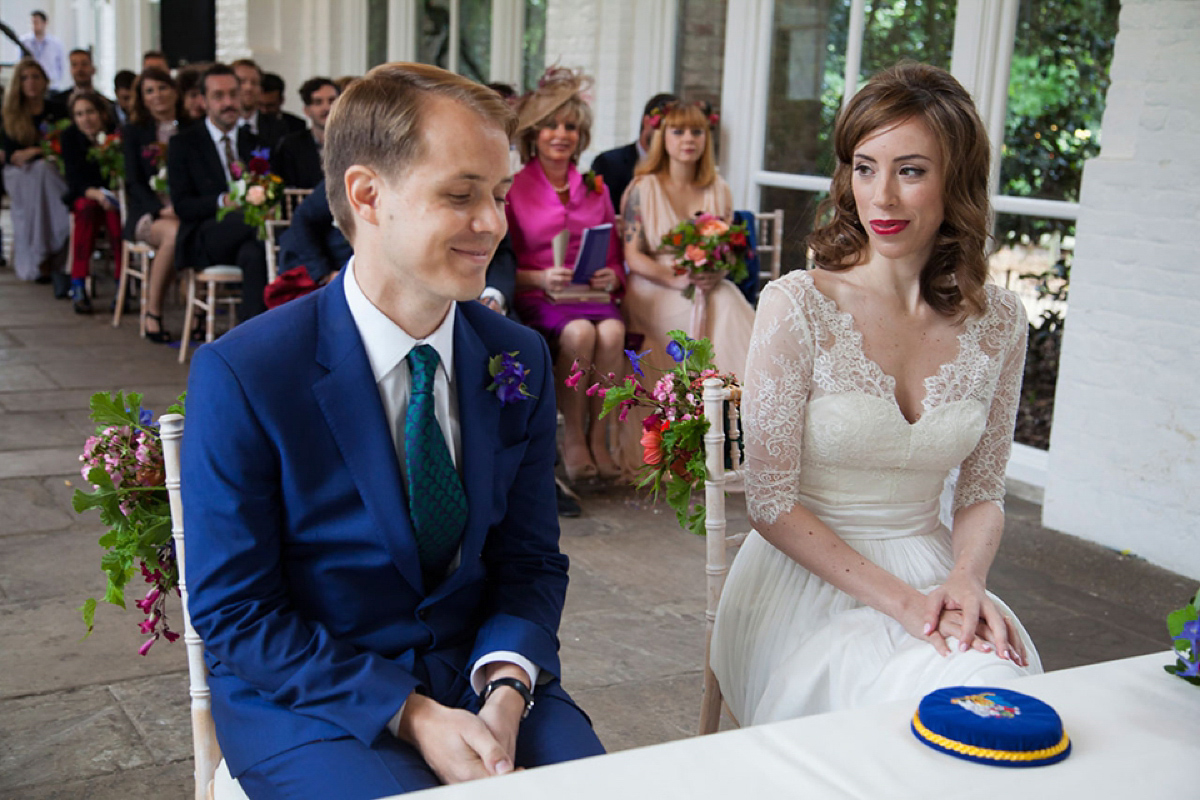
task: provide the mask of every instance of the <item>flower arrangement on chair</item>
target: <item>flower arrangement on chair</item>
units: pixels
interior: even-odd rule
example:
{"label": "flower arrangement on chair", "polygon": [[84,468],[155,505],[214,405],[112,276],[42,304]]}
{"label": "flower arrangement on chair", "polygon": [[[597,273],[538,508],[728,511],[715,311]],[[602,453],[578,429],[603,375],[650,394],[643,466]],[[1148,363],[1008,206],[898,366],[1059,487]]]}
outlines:
{"label": "flower arrangement on chair", "polygon": [[235,162],[229,166],[232,179],[228,194],[234,205],[222,207],[217,214],[217,220],[221,221],[229,213],[241,211],[246,224],[256,227],[259,240],[267,241],[266,221],[277,216],[283,195],[283,182],[281,177],[270,172],[269,151],[266,147],[253,150],[249,163]]}
{"label": "flower arrangement on chair", "polygon": [[[735,375],[717,372],[713,363],[713,345],[707,338],[692,339],[679,329],[668,332],[670,342],[665,350],[675,363],[671,369],[664,371],[649,391],[634,376],[644,377],[646,367],[641,363],[650,350],[641,353],[625,350],[634,372],[619,382],[613,373],[600,377],[586,389],[586,395],[601,395],[604,401],[600,418],[617,411],[619,421],[625,422],[634,407],[648,408],[649,413],[642,421],[643,467],[635,485],[648,489],[655,500],[664,493],[682,528],[698,535],[704,535],[704,508],[692,508],[692,492],[703,484],[707,476],[703,438],[710,425],[704,415],[703,382],[711,377],[721,379],[726,387],[739,385]],[[576,390],[587,372],[576,361],[566,382],[567,386]]]}
{"label": "flower arrangement on chair", "polygon": [[[139,572],[150,588],[146,595],[134,603],[147,617],[138,625],[142,633],[151,635],[138,650],[143,656],[160,636],[173,643],[180,635],[169,628],[164,601],[172,591],[178,593],[178,571],[171,539],[171,517],[166,487],[162,445],[153,412],[141,408],[142,395],[99,392],[91,396],[91,417],[98,425],[95,434],[87,439],[81,458],[83,478],[93,486],[90,493],[76,488],[72,503],[77,514],[97,508],[108,531],[98,541],[105,551],[100,564],[108,579],[103,601],[124,608],[127,583]],[[97,601],[89,597],[80,609],[89,636],[93,632]],[[185,394],[166,412],[184,414]]]}
{"label": "flower arrangement on chair", "polygon": [[96,147],[88,149],[87,159],[96,162],[99,166],[102,177],[110,189],[116,191],[124,178],[125,172],[122,137],[118,131],[108,135],[102,131],[96,137]]}
{"label": "flower arrangement on chair", "polygon": [[1200,685],[1200,592],[1196,593],[1189,604],[1169,614],[1167,620],[1168,629],[1174,643],[1174,651],[1177,658],[1177,664],[1164,666],[1165,670],[1195,685]]}
{"label": "flower arrangement on chair", "polygon": [[157,193],[165,193],[169,191],[167,176],[167,166],[168,142],[154,142],[143,149],[142,157],[152,162],[156,171],[149,181],[150,188]]}
{"label": "flower arrangement on chair", "polygon": [[39,144],[43,154],[44,159],[61,173],[63,171],[61,138],[63,131],[71,125],[70,120],[63,119],[51,124],[44,122],[38,127],[41,137]]}
{"label": "flower arrangement on chair", "polygon": [[[677,274],[727,271],[730,279],[735,283],[740,283],[748,277],[748,259],[753,256],[744,223],[731,224],[719,217],[702,211],[693,218],[680,222],[662,238],[662,247],[676,254],[675,269]],[[682,293],[690,300],[695,294],[695,285],[690,285]]]}

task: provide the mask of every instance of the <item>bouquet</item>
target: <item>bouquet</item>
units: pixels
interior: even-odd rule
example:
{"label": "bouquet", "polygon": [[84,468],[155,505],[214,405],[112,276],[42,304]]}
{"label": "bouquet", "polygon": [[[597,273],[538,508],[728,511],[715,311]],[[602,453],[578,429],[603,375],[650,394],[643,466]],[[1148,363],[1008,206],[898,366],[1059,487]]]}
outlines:
{"label": "bouquet", "polygon": [[[160,636],[173,643],[179,635],[170,629],[165,612],[165,600],[172,591],[178,592],[178,570],[173,550],[169,503],[166,489],[162,444],[152,412],[141,408],[142,395],[99,392],[91,396],[91,417],[98,425],[95,435],[88,438],[80,458],[83,476],[93,488],[89,493],[77,488],[73,497],[73,508],[78,514],[97,508],[108,531],[98,541],[105,551],[100,564],[108,579],[103,601],[125,608],[126,585],[138,573],[150,587],[145,596],[134,603],[147,617],[138,625],[142,633],[151,635],[138,651],[143,656]],[[80,609],[89,636],[93,630],[97,600],[89,597]],[[167,412],[184,414],[184,395]]]}
{"label": "bouquet", "polygon": [[42,136],[39,142],[45,160],[53,166],[61,173],[63,171],[61,138],[63,131],[71,125],[70,120],[63,119],[53,123],[43,122],[38,129]]}
{"label": "bouquet", "polygon": [[150,179],[149,183],[151,190],[162,195],[170,190],[167,179],[167,164],[168,142],[154,142],[143,149],[142,156],[153,164],[156,172]]}
{"label": "bouquet", "polygon": [[96,146],[89,149],[87,158],[99,164],[102,177],[110,189],[117,190],[125,174],[121,134],[117,132],[109,135],[102,131],[96,137]]}
{"label": "bouquet", "polygon": [[[693,218],[679,223],[664,236],[661,243],[663,248],[676,254],[675,267],[677,274],[726,271],[733,283],[739,283],[747,278],[749,274],[747,260],[754,255],[748,241],[745,223],[731,225],[719,217],[702,211]],[[690,284],[684,291],[684,296],[690,300],[694,295],[695,286]]]}
{"label": "bouquet", "polygon": [[1200,592],[1197,593],[1189,604],[1169,614],[1167,619],[1168,629],[1174,643],[1174,650],[1177,657],[1177,663],[1163,667],[1167,672],[1178,676],[1195,685],[1200,685]]}
{"label": "bouquet", "polygon": [[[707,338],[691,339],[682,330],[672,330],[666,351],[675,363],[673,368],[664,371],[649,391],[636,378],[645,376],[645,368],[641,362],[650,351],[639,353],[626,349],[634,373],[619,383],[613,373],[602,377],[585,390],[588,396],[603,396],[602,418],[615,411],[620,422],[625,422],[633,407],[644,407],[650,412],[642,421],[643,468],[637,484],[638,488],[649,488],[652,497],[657,498],[665,492],[667,502],[674,510],[681,527],[697,535],[704,535],[704,507],[692,508],[691,495],[707,478],[703,438],[710,426],[704,415],[703,382],[710,378],[720,378],[725,387],[738,386],[736,376],[718,372],[713,366],[713,346]],[[565,384],[576,390],[586,372],[575,362]]]}
{"label": "bouquet", "polygon": [[217,212],[217,220],[221,221],[229,213],[241,211],[246,224],[256,227],[259,239],[266,241],[266,221],[275,217],[281,203],[283,192],[283,180],[277,175],[270,173],[269,151],[266,147],[253,150],[248,165],[237,161],[230,165],[230,172],[233,178],[229,190],[229,196],[233,202],[234,206],[224,206]]}

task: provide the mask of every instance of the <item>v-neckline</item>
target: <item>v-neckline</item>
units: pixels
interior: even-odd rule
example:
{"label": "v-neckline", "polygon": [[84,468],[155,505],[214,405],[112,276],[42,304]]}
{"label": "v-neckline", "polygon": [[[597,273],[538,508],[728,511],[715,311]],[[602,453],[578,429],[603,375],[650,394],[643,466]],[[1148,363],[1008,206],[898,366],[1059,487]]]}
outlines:
{"label": "v-neckline", "polygon": [[934,409],[926,406],[930,395],[930,382],[942,376],[944,372],[956,365],[963,356],[966,345],[966,336],[982,316],[969,316],[961,332],[956,335],[957,349],[952,359],[941,364],[929,375],[922,379],[921,384],[924,391],[919,403],[920,415],[914,420],[910,420],[901,405],[896,394],[898,385],[897,379],[886,371],[866,353],[864,336],[857,326],[855,318],[850,312],[842,310],[835,300],[821,291],[812,275],[806,271],[805,274],[820,301],[828,305],[835,317],[839,318],[856,345],[857,356],[872,370],[885,379],[885,386],[891,385],[888,394],[891,404],[910,428],[916,426]]}

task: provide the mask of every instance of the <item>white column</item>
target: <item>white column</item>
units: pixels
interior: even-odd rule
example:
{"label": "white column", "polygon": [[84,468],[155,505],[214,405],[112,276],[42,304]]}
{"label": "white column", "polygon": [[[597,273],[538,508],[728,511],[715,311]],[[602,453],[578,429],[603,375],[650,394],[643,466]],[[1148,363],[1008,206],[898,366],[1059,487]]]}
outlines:
{"label": "white column", "polygon": [[388,25],[387,56],[390,61],[398,61],[413,62],[417,57],[418,49],[417,45],[419,33],[419,10],[417,0],[390,0],[388,7]]}
{"label": "white column", "polygon": [[226,63],[242,58],[254,57],[248,40],[248,0],[216,0],[216,57],[218,61]]}
{"label": "white column", "polygon": [[367,58],[366,46],[367,40],[367,0],[339,0],[331,5],[331,19],[327,34],[334,38],[337,47],[332,69],[335,78],[342,75],[362,75],[366,72]]}
{"label": "white column", "polygon": [[492,82],[502,82],[510,84],[520,92],[523,81],[523,38],[525,23],[525,0],[492,0],[492,23],[490,53],[490,78]]}
{"label": "white column", "polygon": [[745,0],[729,3],[727,13],[724,67],[722,80],[720,150],[722,154],[721,174],[731,186],[735,208],[758,208],[758,190],[753,178],[763,163],[774,3],[770,0]]}

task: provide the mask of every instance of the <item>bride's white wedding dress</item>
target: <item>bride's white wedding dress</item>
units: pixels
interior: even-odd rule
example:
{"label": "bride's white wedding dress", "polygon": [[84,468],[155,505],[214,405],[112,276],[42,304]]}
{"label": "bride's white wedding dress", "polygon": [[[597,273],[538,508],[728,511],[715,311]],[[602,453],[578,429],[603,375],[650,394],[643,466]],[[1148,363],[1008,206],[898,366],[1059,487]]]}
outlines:
{"label": "bride's white wedding dress", "polygon": [[[927,379],[921,417],[909,424],[895,399],[895,381],[866,356],[853,319],[817,290],[810,273],[796,272],[770,284],[761,297],[747,371],[743,404],[747,503],[753,519],[773,521],[799,503],[819,517],[856,551],[919,590],[927,591],[945,581],[953,565],[950,533],[939,519],[941,491],[951,469],[961,467],[954,498],[954,510],[980,502],[1003,503],[1005,474],[1022,376],[1027,326],[1023,307],[1010,291],[987,285],[987,311],[967,321],[956,358]],[[1027,669],[974,649],[941,657],[931,645],[908,634],[898,621],[863,604],[804,569],[755,533],[751,533],[734,561],[719,606],[712,645],[712,664],[729,707],[743,726],[922,695],[940,686],[991,683],[1006,677],[1041,672],[1040,659],[1024,628],[1017,623],[1029,659]],[[993,595],[1003,613],[1016,617]]]}

